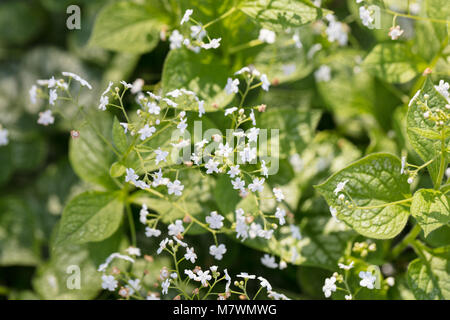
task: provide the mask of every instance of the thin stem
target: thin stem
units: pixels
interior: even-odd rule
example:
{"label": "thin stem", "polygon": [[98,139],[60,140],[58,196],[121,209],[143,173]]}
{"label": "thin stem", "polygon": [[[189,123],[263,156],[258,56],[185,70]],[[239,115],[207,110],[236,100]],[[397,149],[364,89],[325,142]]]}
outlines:
{"label": "thin stem", "polygon": [[439,191],[442,182],[445,171],[446,159],[446,141],[445,130],[441,130],[441,151],[440,164],[439,171],[435,185],[435,189]]}
{"label": "thin stem", "polygon": [[129,223],[130,230],[132,242],[132,244],[135,248],[136,246],[136,234],[134,221],[130,205],[128,202],[126,205],[126,209]]}
{"label": "thin stem", "polygon": [[217,18],[209,22],[203,26],[203,29],[205,29],[212,25],[213,24],[225,18],[231,14],[238,9],[236,7],[232,7],[232,8]]}
{"label": "thin stem", "polygon": [[360,209],[365,210],[369,209],[382,208],[392,205],[400,204],[410,202],[412,201],[412,197],[410,198],[401,200],[388,203],[377,205],[371,206],[367,206],[359,207],[361,206],[351,207],[354,209]]}
{"label": "thin stem", "polygon": [[407,14],[400,13],[393,11],[389,9],[382,9],[386,12],[390,14],[395,15],[402,17],[411,19],[415,20],[428,21],[433,22],[446,24],[450,23],[450,21],[448,20],[437,19],[425,17],[423,17]]}

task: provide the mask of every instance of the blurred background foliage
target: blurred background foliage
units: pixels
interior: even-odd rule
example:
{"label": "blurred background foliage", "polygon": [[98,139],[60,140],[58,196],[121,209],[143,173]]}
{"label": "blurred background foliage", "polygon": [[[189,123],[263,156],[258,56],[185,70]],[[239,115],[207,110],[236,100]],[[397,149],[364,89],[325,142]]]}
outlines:
{"label": "blurred background foliage", "polygon": [[[390,79],[391,74],[384,74],[371,63],[377,45],[391,43],[387,34],[393,18],[387,15],[380,30],[370,30],[361,26],[354,0],[322,1],[322,6],[330,9],[350,27],[349,45],[344,47],[328,41],[319,22],[300,27],[303,50],[296,50],[285,45],[286,37],[280,31],[275,45],[255,47],[233,53],[232,48],[257,38],[260,26],[241,11],[213,26],[209,32],[222,37],[222,46],[208,57],[182,51],[169,53],[168,41],[159,41],[159,29],[164,25],[177,29],[181,12],[192,7],[198,20],[206,22],[215,19],[236,1],[182,0],[174,12],[167,11],[162,0],[134,1],[155,8],[151,25],[132,44],[118,45],[128,37],[120,34],[120,25],[109,34],[92,34],[100,15],[121,14],[117,11],[107,12],[114,1],[100,0],[5,0],[0,2],[0,123],[10,131],[10,144],[0,148],[0,297],[11,299],[78,299],[109,298],[108,294],[100,291],[100,280],[96,268],[110,253],[127,247],[126,227],[122,227],[106,242],[67,246],[56,251],[51,246],[64,205],[78,193],[97,187],[75,175],[76,159],[68,159],[70,134],[75,124],[60,117],[52,127],[37,126],[37,114],[44,106],[29,104],[28,90],[35,81],[68,71],[79,74],[93,85],[95,91],[82,93],[81,102],[90,108],[96,109],[98,97],[108,81],[144,79],[147,89],[163,86],[164,91],[185,85],[179,73],[197,75],[197,64],[215,65],[217,73],[207,74],[193,85],[203,91],[205,81],[219,81],[222,90],[228,75],[250,63],[269,75],[273,85],[269,92],[251,93],[247,105],[267,104],[267,111],[257,116],[260,128],[280,128],[280,171],[267,182],[272,186],[281,186],[303,236],[301,265],[290,265],[282,272],[265,268],[259,262],[263,251],[274,252],[282,258],[290,253],[272,243],[250,241],[247,246],[226,237],[220,239],[229,250],[220,264],[235,272],[245,271],[267,277],[276,289],[293,298],[323,298],[321,287],[325,277],[335,270],[337,261],[348,249],[349,240],[365,240],[350,230],[339,230],[332,222],[325,202],[311,187],[354,160],[370,152],[385,151],[400,155],[403,149],[416,159],[405,137],[404,117],[408,100],[421,78],[421,73],[442,50],[438,32],[433,31],[434,25],[425,21],[397,20],[406,33],[405,39],[397,43],[399,47],[390,49],[408,56],[410,62],[403,71],[409,77]],[[220,178],[207,184],[212,196],[208,205],[195,198],[207,209],[218,208],[226,215],[238,204],[245,208],[245,201],[226,191]],[[390,244],[394,240],[376,241],[379,247],[355,268],[355,273],[369,262],[381,265],[387,262]],[[208,234],[190,235],[201,265],[215,264],[208,252]],[[83,266],[82,290],[68,290],[65,284],[67,265]],[[412,298],[401,277],[394,288],[383,290],[366,298]],[[81,6],[81,30],[68,30],[66,9],[71,3]],[[138,227],[138,243],[145,253],[152,254],[157,243],[144,237],[143,226]],[[323,64],[330,66],[333,78],[327,82],[315,82],[314,71]],[[437,230],[425,240],[432,246],[448,242],[448,230]],[[203,122],[220,129],[227,128],[221,121],[222,111],[208,113]],[[156,276],[167,261],[157,258],[148,268]],[[403,273],[410,258],[408,251],[395,267],[399,275]],[[448,59],[436,60],[436,70],[448,74]],[[61,108],[67,116],[76,113],[73,106],[63,104]],[[309,50],[319,43],[322,49],[309,58]],[[164,72],[164,63],[177,64],[179,68]],[[407,1],[384,1],[399,8]],[[286,65],[295,65],[294,72],[286,72]],[[135,264],[136,272],[143,272],[144,266]],[[427,187],[431,183],[423,178],[419,183]],[[265,203],[266,208],[274,208],[274,203]],[[129,101],[130,109],[137,107],[133,101]],[[137,205],[134,214],[138,216]]]}

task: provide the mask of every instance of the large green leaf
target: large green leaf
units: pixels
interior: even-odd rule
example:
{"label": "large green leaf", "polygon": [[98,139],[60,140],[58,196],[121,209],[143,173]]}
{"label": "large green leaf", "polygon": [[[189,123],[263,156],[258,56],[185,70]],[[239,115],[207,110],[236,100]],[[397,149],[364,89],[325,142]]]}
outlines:
{"label": "large green leaf", "polygon": [[[378,153],[367,156],[336,173],[322,184],[315,188],[324,196],[330,206],[337,209],[337,218],[345,223],[364,236],[380,239],[387,239],[392,238],[402,231],[407,221],[409,213],[408,208],[401,204],[390,204],[396,201],[400,201],[410,197],[410,191],[406,175],[400,174],[401,163],[397,157],[389,154]],[[344,189],[352,198],[355,208],[350,208],[340,201],[334,191],[339,183],[348,181]],[[349,200],[347,194],[345,199]],[[367,209],[361,207],[372,207]]]}
{"label": "large green leaf", "polygon": [[417,299],[424,300],[446,300],[450,299],[450,247],[443,247],[445,248],[436,249],[435,252],[431,252],[423,251],[423,257],[420,258],[413,261],[409,264],[407,275],[408,275],[408,284],[414,295]]}
{"label": "large green leaf", "polygon": [[77,196],[69,202],[65,208],[62,216],[56,243],[57,246],[67,242],[80,244],[90,242],[97,242],[105,239],[112,235],[117,229],[122,221],[123,211],[123,203],[119,201],[117,193],[103,192],[86,192]]}
{"label": "large green leaf", "polygon": [[[447,0],[426,0],[425,3],[426,8],[427,16],[433,19],[437,19],[450,21],[450,7]],[[433,25],[436,35],[441,41],[447,37],[448,37],[448,24],[435,22],[434,21]]]}
{"label": "large green leaf", "polygon": [[433,139],[423,133],[431,131],[437,132],[435,125],[432,121],[427,120],[423,117],[424,112],[421,107],[421,103],[425,103],[424,94],[429,96],[426,102],[429,108],[434,111],[439,108],[444,109],[447,102],[443,96],[436,90],[431,80],[427,78],[420,92],[412,102],[408,110],[407,117],[407,132],[409,140],[414,149],[421,158],[426,162],[435,159],[435,161],[428,165],[428,169],[435,183],[436,183],[439,170],[440,162],[438,158],[441,150],[441,141]]}
{"label": "large green leaf", "polygon": [[116,187],[109,173],[110,166],[114,162],[115,156],[112,150],[112,145],[106,142],[104,138],[111,142],[112,120],[110,116],[97,112],[94,117],[89,117],[89,122],[85,123],[80,129],[80,137],[76,139],[71,139],[69,147],[69,158],[72,166],[77,175],[85,181],[90,182],[108,189]]}
{"label": "large green leaf", "polygon": [[364,60],[363,65],[368,72],[381,79],[390,83],[404,83],[410,81],[418,74],[421,69],[421,60],[413,54],[407,44],[399,42],[391,42],[387,43],[383,43],[376,45]]}
{"label": "large green leaf", "polygon": [[244,0],[240,5],[240,9],[255,20],[264,27],[271,29],[282,29],[298,27],[321,18],[331,12],[327,10],[315,7],[310,1],[306,0]]}
{"label": "large green leaf", "polygon": [[424,231],[425,237],[434,230],[450,222],[450,207],[448,197],[439,191],[430,189],[420,189],[414,194],[411,206],[411,213]]}
{"label": "large green leaf", "polygon": [[[189,51],[185,49],[178,49],[171,51],[167,57],[163,67],[162,80],[163,91],[166,93],[173,90],[182,88],[194,91],[200,99],[206,101],[204,106],[206,111],[213,111],[217,109],[213,105],[220,108],[225,106],[233,99],[234,95],[228,95],[224,89],[227,82],[227,78],[230,74],[229,68],[219,57],[204,50],[198,54]],[[178,106],[187,110],[198,110],[198,103],[194,99],[186,100]],[[214,66],[213,70],[210,68]]]}
{"label": "large green leaf", "polygon": [[138,53],[150,52],[158,43],[159,39],[159,33],[164,23],[167,19],[166,13],[158,6],[156,1],[147,1],[143,3],[124,1],[114,2],[105,7],[99,14],[95,23],[90,41],[90,44],[99,46],[103,48],[121,52]]}

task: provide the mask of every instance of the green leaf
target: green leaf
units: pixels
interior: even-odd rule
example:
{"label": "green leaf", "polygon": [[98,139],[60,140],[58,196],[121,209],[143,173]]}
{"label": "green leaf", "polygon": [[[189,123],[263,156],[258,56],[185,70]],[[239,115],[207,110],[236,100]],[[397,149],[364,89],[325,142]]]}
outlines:
{"label": "green leaf", "polygon": [[[168,55],[164,64],[162,76],[162,85],[164,93],[177,89],[183,88],[194,91],[200,100],[205,100],[205,111],[212,111],[225,106],[233,99],[234,95],[228,95],[224,90],[227,80],[227,78],[230,73],[229,67],[220,59],[216,55],[203,51],[197,54],[184,49],[171,50]],[[193,99],[188,100],[183,95],[183,99],[187,100],[182,103],[180,107],[186,110],[198,110],[198,102]],[[211,72],[211,66],[214,66],[214,72]]]}
{"label": "green leaf", "polygon": [[424,129],[415,127],[411,127],[410,130],[415,133],[421,136],[422,137],[433,140],[439,140],[441,139],[441,135],[435,131],[428,129]]}
{"label": "green leaf", "polygon": [[112,132],[112,137],[114,145],[122,154],[126,152],[128,148],[127,136],[126,135],[124,131],[124,129],[120,124],[116,117],[114,117]]}
{"label": "green leaf", "polygon": [[69,147],[69,158],[72,166],[76,174],[85,181],[96,184],[108,189],[114,189],[116,186],[110,175],[109,171],[112,164],[114,162],[115,156],[112,150],[112,145],[107,143],[100,135],[109,141],[111,136],[112,119],[109,115],[96,113],[95,117],[89,117],[90,122],[83,125],[80,129],[80,137],[76,139],[71,139]]}
{"label": "green leaf", "polygon": [[244,0],[239,7],[243,12],[255,20],[265,28],[274,29],[278,29],[295,28],[319,19],[331,12],[328,10],[315,7],[310,1],[304,0]]}
{"label": "green leaf", "polygon": [[22,265],[27,266],[34,265],[39,262],[39,247],[36,240],[35,229],[36,222],[33,213],[21,198],[11,196],[9,197],[4,197],[0,199],[0,266]]}
{"label": "green leaf", "polygon": [[[410,190],[406,175],[400,175],[401,163],[398,158],[389,154],[379,153],[366,156],[338,172],[316,188],[325,198],[330,207],[337,209],[337,218],[345,223],[364,236],[379,239],[387,239],[392,238],[402,231],[407,221],[409,213],[408,208],[401,204],[390,204],[394,202],[404,200],[410,197]],[[334,191],[338,184],[348,180],[344,188],[346,199],[355,204],[357,208],[350,208],[340,201]],[[348,199],[348,195],[353,199]],[[370,207],[366,209],[362,207]]]}
{"label": "green leaf", "polygon": [[[445,20],[449,21],[450,15],[450,7],[447,0],[426,0],[425,3],[426,8],[427,16],[433,19]],[[436,36],[442,41],[444,38],[448,36],[448,24],[442,23],[433,22],[432,24],[435,31]]]}
{"label": "green leaf", "polygon": [[421,134],[423,131],[430,132],[428,131],[438,132],[435,126],[434,122],[426,120],[423,115],[422,104],[426,103],[424,97],[426,93],[429,97],[426,102],[428,106],[432,111],[439,108],[444,109],[447,102],[445,98],[436,90],[430,78],[427,78],[422,88],[410,105],[407,115],[407,132],[409,140],[413,148],[425,163],[435,158],[435,160],[427,167],[434,182],[436,184],[440,165],[439,156],[441,148],[441,141],[431,140]]}
{"label": "green leaf", "polygon": [[383,43],[376,45],[364,60],[363,65],[368,72],[381,79],[390,83],[404,83],[410,81],[420,73],[421,64],[420,58],[413,54],[407,44],[399,42],[390,42],[388,43]]}
{"label": "green leaf", "polygon": [[4,146],[0,147],[0,164],[1,162],[0,169],[0,186],[4,184],[9,178],[11,175],[13,171],[13,165],[11,155],[11,147],[9,146]]}
{"label": "green leaf", "polygon": [[89,43],[103,48],[121,52],[136,53],[143,53],[151,51],[158,43],[160,30],[167,19],[167,15],[161,8],[157,6],[155,1],[144,3],[140,3],[125,1],[121,1],[112,3],[103,8],[97,17]]}
{"label": "green leaf", "polygon": [[448,246],[443,248],[437,249],[433,252],[423,251],[423,257],[420,258],[413,261],[409,264],[407,273],[409,286],[416,298],[422,300],[446,300],[450,299],[450,250]]}
{"label": "green leaf", "polygon": [[229,177],[224,175],[220,175],[216,181],[216,185],[214,189],[214,197],[217,205],[222,215],[229,213],[233,213],[237,205],[241,199],[237,190],[234,190],[231,184]]}
{"label": "green leaf", "polygon": [[411,206],[411,213],[424,231],[425,237],[434,230],[450,222],[450,206],[448,197],[440,191],[429,189],[420,189],[414,194]]}
{"label": "green leaf", "polygon": [[103,192],[85,192],[75,197],[68,203],[63,212],[56,242],[56,246],[68,242],[80,244],[90,242],[97,242],[105,239],[111,236],[117,229],[122,221],[123,209],[123,204],[117,197],[117,193]]}

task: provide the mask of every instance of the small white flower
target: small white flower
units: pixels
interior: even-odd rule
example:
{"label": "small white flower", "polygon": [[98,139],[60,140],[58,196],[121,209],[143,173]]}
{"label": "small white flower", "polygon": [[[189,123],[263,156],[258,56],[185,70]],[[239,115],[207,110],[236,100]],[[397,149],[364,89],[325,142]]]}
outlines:
{"label": "small white flower", "polygon": [[280,209],[278,206],[276,209],[275,216],[278,220],[279,218],[279,223],[280,225],[284,225],[286,221],[285,220],[286,213],[284,209]]}
{"label": "small white flower", "polygon": [[225,289],[225,292],[229,292],[229,288],[231,284],[231,278],[228,273],[226,268],[225,270],[224,268],[225,280],[227,281]]}
{"label": "small white flower", "polygon": [[131,278],[128,282],[128,285],[125,286],[129,289],[129,294],[132,295],[133,295],[135,291],[139,291],[141,289],[140,280],[140,279],[131,280]]}
{"label": "small white flower", "polygon": [[251,109],[251,111],[249,115],[249,116],[252,121],[252,125],[255,126],[256,126],[256,121],[253,109]]}
{"label": "small white flower", "polygon": [[331,68],[325,65],[321,65],[318,70],[315,71],[314,75],[317,82],[329,82],[331,79]]}
{"label": "small white flower", "polygon": [[278,268],[278,264],[275,261],[275,257],[268,255],[270,254],[265,254],[261,259],[261,263],[265,266],[269,268],[274,269]]}
{"label": "small white flower", "polygon": [[160,242],[159,247],[157,250],[157,254],[159,255],[166,247],[167,243],[168,245],[169,240],[170,239],[166,238],[164,239]]}
{"label": "small white flower", "polygon": [[160,164],[158,163],[162,161],[166,162],[166,157],[168,156],[169,152],[161,150],[161,149],[159,146],[158,149],[154,151],[156,155],[156,159],[155,160],[156,164]]}
{"label": "small white flower", "polygon": [[147,104],[148,110],[148,111],[150,114],[154,114],[156,115],[160,114],[160,112],[161,108],[154,102],[150,102]]}
{"label": "small white flower", "polygon": [[203,114],[205,114],[204,102],[203,100],[199,100],[198,103],[198,107],[199,117],[202,117]]}
{"label": "small white flower", "polygon": [[147,215],[149,214],[148,209],[146,204],[143,204],[140,211],[140,222],[145,225],[147,221]]}
{"label": "small white flower", "polygon": [[390,277],[386,278],[386,283],[391,287],[393,287],[395,284],[395,278],[393,277]]}
{"label": "small white flower", "polygon": [[203,26],[196,25],[190,27],[191,31],[191,37],[198,40],[198,41],[202,41],[202,40],[206,35],[206,31],[201,27]]}
{"label": "small white flower", "polygon": [[121,80],[120,83],[125,87],[123,88],[129,89],[133,87],[133,85],[129,83],[128,83],[125,81]]}
{"label": "small white flower", "polygon": [[3,129],[1,125],[0,126],[0,146],[5,146],[9,143],[8,134],[9,136],[9,131],[7,129]]}
{"label": "small white flower", "polygon": [[156,187],[160,185],[166,185],[170,182],[168,178],[165,178],[163,177],[161,168],[159,168],[159,171],[153,174],[153,177],[154,179],[151,186]]}
{"label": "small white flower", "polygon": [[230,94],[237,93],[239,90],[238,86],[239,84],[239,79],[235,79],[233,80],[232,78],[228,78],[227,81],[227,85],[226,83],[225,90],[227,94]]}
{"label": "small white flower", "polygon": [[348,270],[352,269],[354,265],[354,261],[350,261],[352,262],[348,265],[342,264],[343,263],[338,263],[339,268],[341,269]]}
{"label": "small white flower", "polygon": [[250,143],[251,142],[256,142],[260,131],[260,129],[255,127],[251,127],[246,135]]}
{"label": "small white flower", "polygon": [[264,278],[260,276],[259,278],[258,276],[258,280],[260,280],[260,283],[261,287],[266,288],[268,292],[271,291],[272,291],[272,287],[268,281]]}
{"label": "small white flower", "polygon": [[394,27],[391,27],[389,32],[388,34],[391,38],[393,40],[397,40],[404,32],[405,31],[401,29],[399,25],[398,25]]}
{"label": "small white flower", "polygon": [[62,72],[63,75],[66,76],[70,77],[79,82],[81,86],[85,86],[91,90],[92,90],[92,86],[85,80],[78,75],[71,72]]}
{"label": "small white flower", "polygon": [[448,179],[450,179],[450,167],[446,169],[445,174]]}
{"label": "small white flower", "polygon": [[170,48],[171,50],[179,48],[181,48],[184,38],[178,30],[174,30],[170,36],[169,38],[170,44]]}
{"label": "small white flower", "polygon": [[224,116],[226,116],[232,114],[239,109],[236,107],[233,107],[225,109]]}
{"label": "small white flower", "polygon": [[149,91],[145,92],[153,99],[157,100],[158,102],[161,98],[161,96],[156,95],[153,93]]}
{"label": "small white flower", "polygon": [[220,165],[220,163],[215,161],[211,159],[206,163],[208,164],[205,164],[205,168],[207,169],[206,173],[208,174],[212,174],[214,172],[219,173],[218,165]]}
{"label": "small white flower", "polygon": [[280,202],[285,199],[285,197],[281,189],[279,188],[273,188],[273,192],[275,197],[276,197],[276,201]]}
{"label": "small white flower", "polygon": [[37,123],[42,125],[47,126],[50,124],[53,124],[55,119],[52,114],[52,112],[51,110],[47,110],[43,112],[40,112],[39,114],[39,118],[37,122]]}
{"label": "small white flower", "polygon": [[220,215],[215,211],[210,212],[210,216],[207,216],[205,219],[211,229],[219,229],[223,227],[223,223],[224,217]]}
{"label": "small white flower", "polygon": [[262,89],[265,91],[269,91],[270,83],[268,79],[266,74],[262,74],[260,78],[260,79],[262,83]]}
{"label": "small white flower", "polygon": [[290,230],[292,234],[293,237],[298,240],[301,240],[302,238],[300,231],[300,228],[299,227],[292,224],[290,224]]}
{"label": "small white flower", "polygon": [[217,49],[220,45],[221,38],[216,38],[218,39],[211,39],[211,41],[207,44],[202,44],[201,47],[207,50],[212,48],[213,49]]}
{"label": "small white flower", "polygon": [[129,255],[134,256],[141,256],[141,250],[138,248],[134,247],[130,247],[126,249],[126,251]]}
{"label": "small white flower", "polygon": [[327,38],[328,36],[328,41],[332,42],[336,41],[342,46],[346,45],[348,40],[347,29],[346,25],[336,20],[335,16],[331,14],[330,14],[326,16],[326,17],[329,22],[329,24],[326,30]]}
{"label": "small white flower", "polygon": [[244,220],[237,220],[236,223],[235,231],[237,232],[236,237],[237,239],[241,238],[242,242],[243,241],[249,237],[249,227],[245,222]]}
{"label": "small white flower", "polygon": [[179,105],[178,104],[171,100],[167,98],[166,98],[161,99],[168,104],[166,105],[168,105],[175,108]]}
{"label": "small white flower", "polygon": [[401,161],[401,169],[400,173],[403,174],[405,173],[406,161],[406,156],[402,156]]}
{"label": "small white flower", "polygon": [[48,88],[52,88],[56,86],[57,85],[57,81],[55,79],[53,75],[47,82]]}
{"label": "small white flower", "polygon": [[372,275],[373,274],[369,271],[365,272],[361,271],[359,274],[359,276],[362,280],[360,282],[360,286],[365,287],[366,287],[369,289],[374,289],[374,284],[376,280],[376,276]]}
{"label": "small white flower", "polygon": [[271,292],[268,292],[268,296],[269,298],[273,298],[275,300],[291,300],[288,297],[283,294],[278,293],[273,291],[269,291]]}
{"label": "small white flower", "polygon": [[345,187],[349,180],[347,179],[342,182],[339,182],[334,190],[335,195],[336,195],[344,190]]}
{"label": "small white flower", "polygon": [[260,30],[258,38],[260,41],[265,42],[269,44],[273,44],[274,43],[276,39],[276,33],[272,31],[264,28]]}
{"label": "small white flower", "polygon": [[264,187],[263,184],[265,180],[264,178],[258,179],[260,178],[255,178],[252,183],[248,186],[251,191],[254,192],[262,192]]}
{"label": "small white flower", "polygon": [[349,295],[345,295],[345,299],[348,300],[352,300],[352,295],[351,294]]}
{"label": "small white flower", "polygon": [[236,276],[242,278],[247,279],[255,279],[256,277],[255,275],[251,275],[245,272],[242,272]]}
{"label": "small white flower", "polygon": [[127,168],[126,171],[125,182],[127,182],[136,183],[136,182],[139,177],[132,168]]}
{"label": "small white flower", "polygon": [[146,300],[160,300],[160,298],[156,295],[158,294],[152,293],[150,293],[146,298]]}
{"label": "small white flower", "polygon": [[49,103],[50,105],[54,105],[56,100],[57,100],[58,96],[56,90],[57,89],[51,89],[49,92]]}
{"label": "small white flower", "polygon": [[372,23],[373,23],[374,19],[372,16],[370,11],[363,6],[362,5],[359,9],[359,14],[362,21],[362,24],[366,26],[367,27],[371,27]]}
{"label": "small white flower", "polygon": [[156,132],[156,128],[152,126],[151,127],[147,124],[137,132],[140,134],[140,139],[143,141],[150,137]]}
{"label": "small white flower", "polygon": [[233,153],[233,148],[230,147],[228,143],[225,144],[221,143],[218,148],[219,149],[215,152],[216,154],[216,155],[227,158],[228,157]]}
{"label": "small white flower", "polygon": [[337,217],[337,209],[331,206],[330,205],[329,209],[332,216],[335,220],[335,221],[340,222],[340,221]]}
{"label": "small white flower", "polygon": [[37,91],[38,87],[35,85],[34,85],[30,88],[29,92],[30,100],[32,104],[36,104],[37,100]]}
{"label": "small white flower", "polygon": [[204,272],[201,270],[200,269],[197,273],[197,276],[196,280],[201,282],[203,286],[207,286],[207,281],[211,280],[212,278],[210,274],[209,276],[210,271],[208,270]]}
{"label": "small white flower", "polygon": [[145,228],[145,233],[146,237],[159,237],[161,235],[161,231],[157,229],[148,227]]}
{"label": "small white flower", "polygon": [[185,230],[183,225],[181,224],[183,223],[181,219],[180,221],[179,219],[175,221],[175,223],[170,224],[168,227],[168,234],[172,236],[176,236],[181,233]]}
{"label": "small white flower", "polygon": [[251,71],[249,67],[244,67],[242,68],[233,74],[235,75],[239,75],[243,73],[251,73]]}
{"label": "small white flower", "polygon": [[237,165],[234,165],[236,166],[230,166],[230,170],[226,173],[231,177],[229,178],[234,178],[238,175],[240,174],[240,170],[239,167],[241,166]]}
{"label": "small white flower", "polygon": [[242,163],[246,163],[247,162],[251,163],[254,159],[256,159],[257,154],[257,150],[256,147],[252,148],[249,146],[248,146],[243,149],[243,150],[239,152],[240,158],[241,156]]}
{"label": "small white flower", "polygon": [[170,283],[169,279],[166,279],[162,284],[162,294],[167,294],[168,292],[168,288],[169,290]]}
{"label": "small white flower", "polygon": [[245,185],[245,181],[241,180],[238,176],[236,179],[231,181],[232,185],[233,185],[233,189],[237,190],[241,190],[244,189]]}
{"label": "small white flower", "polygon": [[223,256],[227,251],[227,250],[224,244],[219,244],[218,246],[212,245],[210,246],[209,251],[210,255],[214,256],[215,259],[220,260],[224,257]]}
{"label": "small white flower", "polygon": [[184,256],[186,260],[191,261],[191,263],[195,263],[195,261],[197,258],[197,256],[194,251],[194,248],[186,248],[186,254]]}
{"label": "small white flower", "polygon": [[325,279],[325,283],[322,289],[326,298],[328,298],[331,296],[332,292],[335,292],[337,288],[335,282],[336,282],[336,278],[333,276],[334,277],[327,278]]}
{"label": "small white flower", "polygon": [[434,88],[450,103],[450,95],[449,90],[450,88],[450,84],[444,81],[445,80],[440,80],[439,84]]}
{"label": "small white flower", "polygon": [[192,15],[193,11],[192,9],[187,9],[184,14],[180,23],[180,25],[182,25],[186,22],[189,21],[190,16]]}
{"label": "small white flower", "polygon": [[113,291],[117,288],[118,284],[118,281],[111,275],[102,275],[102,288],[106,290]]}
{"label": "small white flower", "polygon": [[188,269],[185,269],[184,272],[188,277],[192,280],[196,279],[197,277],[193,271]]}

